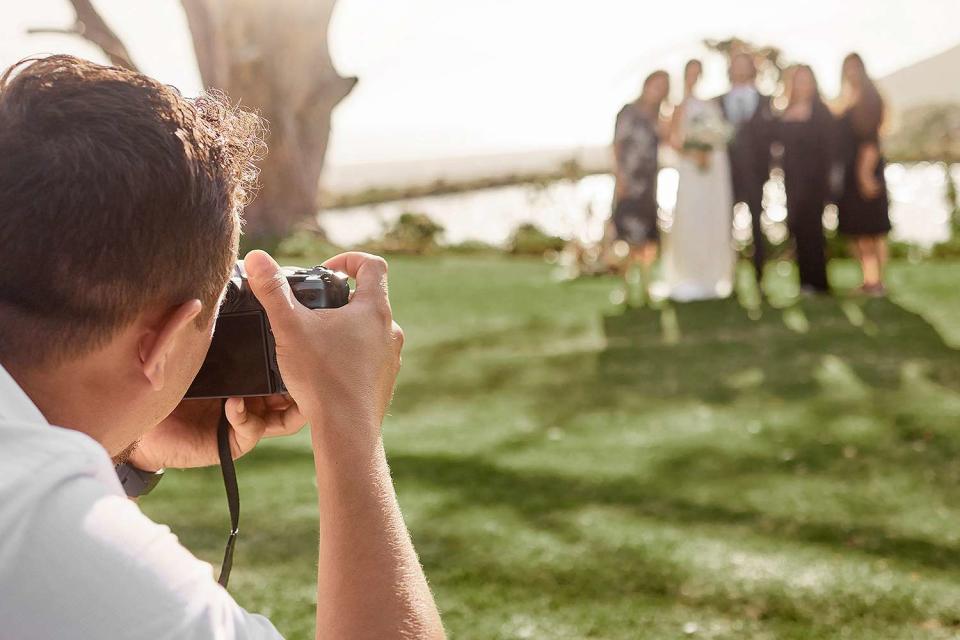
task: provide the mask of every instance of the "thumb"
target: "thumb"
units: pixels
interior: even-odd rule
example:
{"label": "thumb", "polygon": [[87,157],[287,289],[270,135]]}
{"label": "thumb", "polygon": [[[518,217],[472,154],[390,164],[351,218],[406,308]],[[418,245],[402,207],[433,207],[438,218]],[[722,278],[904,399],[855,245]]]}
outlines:
{"label": "thumb", "polygon": [[272,326],[276,328],[283,325],[291,320],[298,304],[293,295],[287,279],[274,259],[264,251],[254,250],[247,254],[244,260],[244,265],[247,275],[249,286],[265,310]]}

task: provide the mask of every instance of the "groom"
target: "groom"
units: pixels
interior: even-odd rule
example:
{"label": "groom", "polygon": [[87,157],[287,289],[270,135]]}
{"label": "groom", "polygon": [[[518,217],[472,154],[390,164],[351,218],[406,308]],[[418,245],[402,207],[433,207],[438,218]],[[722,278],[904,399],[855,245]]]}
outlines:
{"label": "groom", "polygon": [[765,240],[761,225],[763,188],[769,176],[770,162],[771,131],[773,122],[770,97],[760,93],[756,86],[757,70],[752,56],[742,52],[731,57],[729,72],[731,91],[716,98],[724,116],[734,128],[734,135],[728,146],[733,186],[734,203],[744,202],[751,212],[754,249],[753,262],[757,282],[761,284],[766,253]]}

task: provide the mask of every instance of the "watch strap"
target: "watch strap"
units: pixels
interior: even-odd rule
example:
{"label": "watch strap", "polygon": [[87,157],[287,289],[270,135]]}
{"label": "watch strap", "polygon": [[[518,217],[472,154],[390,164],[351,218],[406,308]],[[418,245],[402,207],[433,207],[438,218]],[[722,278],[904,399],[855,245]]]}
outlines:
{"label": "watch strap", "polygon": [[148,494],[159,483],[163,476],[164,470],[153,472],[146,471],[139,469],[128,463],[119,463],[115,468],[119,479],[127,496],[132,498],[142,496]]}

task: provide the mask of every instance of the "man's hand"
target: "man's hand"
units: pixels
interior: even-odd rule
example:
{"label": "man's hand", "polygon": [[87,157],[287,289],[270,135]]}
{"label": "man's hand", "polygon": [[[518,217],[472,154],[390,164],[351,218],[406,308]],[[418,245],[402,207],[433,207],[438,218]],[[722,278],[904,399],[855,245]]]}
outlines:
{"label": "man's hand", "polygon": [[348,305],[335,309],[307,309],[296,300],[285,277],[274,260],[263,251],[251,251],[244,261],[251,289],[266,310],[275,339],[278,365],[288,390],[312,425],[315,439],[319,436],[325,444],[324,453],[337,455],[376,453],[380,444],[380,426],[391,398],[400,363],[403,332],[393,320],[387,293],[387,264],[381,257],[355,252],[342,254],[327,261],[324,266],[356,278],[356,288]]}
{"label": "man's hand", "polygon": [[[143,436],[129,460],[132,465],[146,471],[155,471],[162,468],[188,468],[214,465],[219,462],[217,434],[222,401],[217,399],[183,400],[170,416]],[[295,403],[288,396],[277,395],[264,397],[227,399],[225,412],[231,426],[230,441],[233,458],[238,458],[248,452],[264,437],[291,435],[300,430],[306,422]]]}

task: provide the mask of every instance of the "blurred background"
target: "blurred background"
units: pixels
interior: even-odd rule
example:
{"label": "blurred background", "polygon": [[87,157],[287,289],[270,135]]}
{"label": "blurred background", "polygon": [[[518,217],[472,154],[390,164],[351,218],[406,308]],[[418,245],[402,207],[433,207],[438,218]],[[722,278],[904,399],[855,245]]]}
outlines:
{"label": "blurred background", "polygon": [[[31,0],[5,0],[0,30],[0,66],[34,54],[66,53],[138,69],[193,95],[214,87],[270,122],[262,192],[248,212],[246,247],[268,247],[289,263],[315,263],[346,247],[388,254],[395,312],[407,335],[404,367],[385,435],[402,504],[452,638],[951,638],[960,633],[960,459],[960,323],[960,217],[957,193],[960,175],[960,4],[954,0],[670,2],[504,0],[313,0]],[[841,61],[851,50],[861,54],[888,107],[882,134],[892,227],[887,298],[858,297],[859,269],[837,233],[836,207],[823,213],[833,297],[799,296],[782,173],[774,171],[764,193],[763,229],[772,249],[761,299],[741,259],[731,298],[682,304],[660,299],[638,309],[619,304],[616,269],[602,259],[614,192],[611,144],[618,110],[637,97],[646,74],[661,67],[674,78],[664,114],[681,100],[683,64],[691,56],[703,59],[702,98],[727,92],[727,52],[736,41],[760,60],[760,88],[783,108],[782,70],[797,62],[812,65],[828,103],[841,93]],[[306,436],[268,443],[239,463],[245,522],[231,588],[244,606],[271,616],[288,638],[308,637],[313,625],[315,516],[309,443]],[[228,519],[216,470],[179,472],[142,506],[203,558],[217,563]],[[661,154],[657,195],[660,228],[669,237],[680,175],[670,152]],[[749,216],[733,218],[733,238],[746,256],[751,242]]]}

